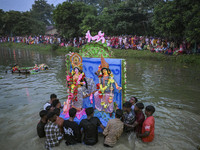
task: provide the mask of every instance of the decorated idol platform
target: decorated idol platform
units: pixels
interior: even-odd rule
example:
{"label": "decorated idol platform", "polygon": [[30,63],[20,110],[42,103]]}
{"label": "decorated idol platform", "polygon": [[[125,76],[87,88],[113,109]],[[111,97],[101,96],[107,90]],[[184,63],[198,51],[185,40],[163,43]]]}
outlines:
{"label": "decorated idol platform", "polygon": [[78,53],[70,53],[66,55],[67,76],[66,77],[67,95],[67,99],[64,103],[63,111],[60,116],[65,120],[69,119],[69,109],[72,107],[77,109],[77,113],[74,121],[79,124],[81,120],[88,118],[84,110],[89,107],[94,107],[94,116],[99,118],[103,125],[106,126],[110,118],[115,118],[115,112],[117,108],[122,109],[123,102],[125,101],[126,87],[126,63],[124,59],[119,59],[113,58],[112,53],[109,47],[108,48],[105,42],[104,35],[100,30],[97,36],[92,37],[89,32],[85,33],[89,43],[82,47],[81,51]]}

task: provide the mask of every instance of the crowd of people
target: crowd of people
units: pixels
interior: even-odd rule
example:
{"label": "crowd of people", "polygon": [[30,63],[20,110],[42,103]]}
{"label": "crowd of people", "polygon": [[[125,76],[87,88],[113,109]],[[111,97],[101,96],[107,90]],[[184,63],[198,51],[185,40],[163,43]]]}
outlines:
{"label": "crowd of people", "polygon": [[[94,108],[92,107],[86,108],[85,110],[87,117],[86,119],[82,119],[79,124],[73,120],[76,116],[77,110],[73,107],[69,109],[69,119],[65,120],[59,116],[62,109],[62,106],[56,94],[50,94],[50,100],[44,105],[43,109],[39,114],[41,118],[37,126],[37,133],[40,138],[46,138],[45,145],[46,149],[50,149],[53,147],[58,146],[61,141],[65,141],[66,145],[73,145],[78,143],[82,143],[86,145],[95,145],[98,141],[98,126],[103,130],[102,134],[104,135],[104,143],[103,143],[105,147],[114,147],[123,132],[128,133],[135,132],[137,137],[142,139],[143,142],[149,142],[153,141],[154,137],[154,131],[155,121],[153,116],[152,116],[155,111],[154,106],[150,105],[146,106],[145,111],[145,115],[143,114],[144,104],[138,101],[136,97],[131,97],[131,99],[123,104],[123,109],[118,109],[114,112],[115,114],[115,119],[110,119],[105,128],[102,124],[99,118],[94,117]],[[146,114],[146,120],[145,118]]]}
{"label": "crowd of people", "polygon": [[[191,43],[185,40],[178,43],[174,41],[170,41],[166,39],[152,37],[144,36],[135,36],[130,35],[126,36],[105,36],[105,41],[107,44],[107,46],[118,49],[123,49],[144,50],[149,50],[152,52],[163,53],[171,55],[175,53],[181,54],[184,53],[192,53],[192,48]],[[86,44],[88,40],[84,37],[75,38],[67,40],[63,39],[65,38],[50,36],[27,36],[25,37],[0,37],[0,43],[3,42],[13,42],[17,43],[36,44],[41,44],[39,43],[48,44],[57,44],[61,46],[61,47],[65,46],[66,47],[70,46],[75,47],[80,47]],[[200,43],[198,43],[196,47],[198,53],[200,53]]]}

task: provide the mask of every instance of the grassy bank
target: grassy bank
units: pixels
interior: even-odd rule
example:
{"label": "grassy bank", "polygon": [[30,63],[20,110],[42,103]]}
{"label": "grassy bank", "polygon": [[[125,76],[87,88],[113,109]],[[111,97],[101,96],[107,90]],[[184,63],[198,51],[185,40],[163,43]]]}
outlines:
{"label": "grassy bank", "polygon": [[180,55],[168,55],[160,53],[153,53],[148,50],[140,50],[142,51],[136,50],[126,50],[116,49],[112,49],[114,53],[115,56],[118,57],[127,58],[131,58],[145,60],[163,61],[169,61],[181,63],[199,64],[200,64],[200,55],[194,54],[189,54],[191,55],[186,54]]}
{"label": "grassy bank", "polygon": [[49,45],[51,44],[46,44],[28,45],[24,43],[12,43],[6,42],[8,43],[0,43],[1,48],[2,47],[6,47],[20,49],[36,50],[39,51],[55,51],[65,54],[69,52],[70,51],[75,52],[79,52],[79,48],[69,47],[59,47],[59,46],[55,44]]}
{"label": "grassy bank", "polygon": [[[116,49],[112,49],[113,53],[114,53],[114,57],[121,58],[131,58],[145,60],[164,61],[168,61],[180,63],[193,64],[200,64],[200,55],[193,54],[187,55],[186,54],[182,55],[173,55],[171,56],[159,53],[153,53],[147,50],[137,51],[139,50],[126,50]],[[22,43],[0,43],[0,46],[3,47],[7,47],[19,49],[25,49],[41,51],[55,51],[61,54],[65,54],[69,52],[69,51],[74,52],[79,52],[80,49],[79,48],[69,47],[59,47],[59,46],[54,44],[52,45],[39,44],[37,45],[29,45]]]}

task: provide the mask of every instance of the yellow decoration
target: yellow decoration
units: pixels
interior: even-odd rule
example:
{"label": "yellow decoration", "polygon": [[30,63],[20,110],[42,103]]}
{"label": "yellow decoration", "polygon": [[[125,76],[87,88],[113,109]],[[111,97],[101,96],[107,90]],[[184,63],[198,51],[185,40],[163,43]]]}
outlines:
{"label": "yellow decoration", "polygon": [[114,83],[114,79],[110,79],[110,82],[113,83]]}
{"label": "yellow decoration", "polygon": [[103,89],[102,84],[100,84],[100,89],[103,94],[104,92],[107,88],[107,87],[106,85]]}
{"label": "yellow decoration", "polygon": [[102,107],[105,103],[106,102],[101,102]]}
{"label": "yellow decoration", "polygon": [[104,108],[107,108],[109,106],[106,104],[105,103]]}
{"label": "yellow decoration", "polygon": [[71,86],[72,91],[74,89],[75,85],[73,83]]}

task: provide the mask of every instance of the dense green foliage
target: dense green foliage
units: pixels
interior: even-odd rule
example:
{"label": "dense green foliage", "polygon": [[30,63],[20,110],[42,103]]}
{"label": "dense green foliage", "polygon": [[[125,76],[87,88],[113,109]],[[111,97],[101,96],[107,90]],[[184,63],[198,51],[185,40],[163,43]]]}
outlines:
{"label": "dense green foliage", "polygon": [[53,23],[51,15],[54,7],[50,5],[44,0],[39,0],[34,2],[36,3],[32,5],[32,9],[31,10],[26,12],[12,11],[4,12],[4,11],[0,9],[0,35],[18,36],[33,35],[42,35],[45,33],[46,25],[49,25]]}
{"label": "dense green foliage", "polygon": [[[93,33],[97,33],[100,29],[108,35],[117,35],[128,34],[135,35],[133,34],[142,35],[148,35],[153,34],[152,25],[153,8],[155,7],[155,3],[161,2],[157,0],[142,0],[125,0],[123,1],[119,0],[115,0],[111,1],[105,0],[87,1],[79,0],[79,2],[75,1],[69,2],[65,2],[57,6],[54,12],[54,18],[55,24],[62,36],[63,35],[66,37],[74,37],[78,35],[80,36],[85,34],[89,29]],[[80,13],[74,12],[74,7],[80,7],[75,9]],[[82,17],[81,14],[85,14]],[[96,10],[96,12],[91,10]]]}
{"label": "dense green foliage", "polygon": [[155,29],[155,32],[158,36],[163,37],[170,39],[181,41],[185,39],[193,43],[196,42],[200,42],[200,1],[180,0],[173,0],[175,1],[170,1],[161,3],[156,6],[154,10],[153,24]]}
{"label": "dense green foliage", "polygon": [[33,18],[42,22],[46,24],[44,25],[49,25],[53,24],[52,14],[53,12],[54,6],[49,4],[48,4],[46,0],[37,0],[32,6],[32,8],[30,12],[31,12],[32,18]]}
{"label": "dense green foliage", "polygon": [[63,2],[63,3],[58,5],[56,9],[54,11],[54,17],[53,15],[54,20],[56,23],[56,27],[61,35],[67,38],[73,37],[77,37],[81,35],[80,27],[79,27],[82,22],[87,15],[96,15],[97,13],[95,8],[93,7],[80,2],[68,3],[70,2]]}
{"label": "dense green foliage", "polygon": [[21,12],[13,11],[5,12],[0,9],[0,35],[10,35],[8,36],[17,35],[36,35],[45,33],[45,27],[48,25],[53,25],[54,23],[60,34],[62,36],[68,39],[73,37],[84,36],[88,29],[91,31],[92,35],[96,34],[99,30],[103,31],[107,35],[148,35],[166,38],[178,42],[185,39],[190,42],[195,43],[200,43],[200,1],[196,0],[195,1],[187,0],[70,0],[56,6],[56,8],[52,5],[48,4],[46,0],[37,0],[32,6],[31,10],[27,12]]}

